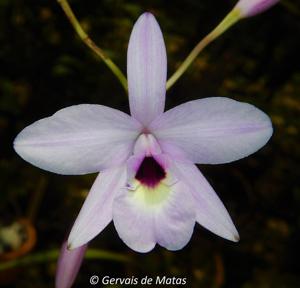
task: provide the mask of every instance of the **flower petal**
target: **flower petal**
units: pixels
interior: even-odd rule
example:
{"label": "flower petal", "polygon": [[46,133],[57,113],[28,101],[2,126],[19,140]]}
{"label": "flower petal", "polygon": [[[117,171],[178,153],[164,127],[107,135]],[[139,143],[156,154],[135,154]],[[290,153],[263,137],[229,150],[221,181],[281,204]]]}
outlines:
{"label": "flower petal", "polygon": [[130,190],[124,191],[115,199],[113,206],[113,219],[115,227],[121,239],[132,249],[139,252],[148,252],[153,249],[156,243],[170,250],[176,250],[180,249],[186,245],[190,239],[193,232],[196,217],[194,207],[193,198],[188,188],[182,182],[178,182],[170,186],[161,183],[156,189],[148,189],[141,184],[135,191]]}
{"label": "flower petal", "polygon": [[71,251],[67,249],[67,242],[65,241],[61,248],[60,254],[57,265],[55,284],[55,288],[70,288],[74,282],[81,265],[88,245],[84,245],[75,249]]}
{"label": "flower petal", "polygon": [[83,174],[97,172],[103,169],[120,164],[125,161],[133,149],[134,141],[138,134],[141,127],[139,123],[128,115],[120,111],[100,105],[94,105],[84,104],[69,107],[59,111],[52,116],[38,121],[27,127],[19,133],[14,142],[14,147],[16,151],[23,159],[40,168],[53,172],[61,174]]}
{"label": "flower petal", "polygon": [[182,249],[190,240],[194,229],[196,214],[196,208],[194,203],[194,199],[188,186],[182,182],[178,182],[172,186],[172,193],[170,198],[164,208],[159,211],[155,216],[155,225],[156,239],[157,243],[166,248],[173,251]]}
{"label": "flower petal", "polygon": [[120,237],[124,242],[128,246],[135,251],[145,253],[150,251],[154,248],[156,243],[153,228],[153,221],[151,216],[146,211],[142,211],[135,203],[132,191],[125,192],[127,193],[115,199],[113,206],[113,219],[114,225]]}
{"label": "flower petal", "polygon": [[198,168],[194,164],[186,162],[174,162],[174,168],[176,172],[179,179],[183,181],[190,186],[191,191],[195,200],[195,204],[197,213],[196,219],[198,223],[214,233],[224,238],[235,242],[239,240],[239,236],[237,231],[226,209],[221,201],[210,185],[200,172]]}
{"label": "flower petal", "polygon": [[129,92],[129,99],[131,115],[145,125],[152,121],[155,117],[164,111],[166,87],[167,64],[166,51],[162,33],[158,24],[153,15],[149,13],[144,13],[137,21],[133,28],[130,38],[128,49],[127,60],[128,88]]}
{"label": "flower petal", "polygon": [[112,207],[115,194],[123,187],[125,187],[126,177],[126,169],[124,165],[123,167],[105,170],[98,175],[89,193],[73,226],[69,236],[68,242],[71,249],[81,246],[89,241],[97,235],[109,224],[112,219]]}
{"label": "flower petal", "polygon": [[193,163],[217,164],[231,162],[247,156],[255,152],[267,143],[272,134],[272,125],[268,116],[263,112],[252,105],[236,101],[228,98],[215,97],[191,101],[176,107],[166,112],[152,123],[149,128],[151,132],[164,147],[163,142],[176,146],[184,152]]}

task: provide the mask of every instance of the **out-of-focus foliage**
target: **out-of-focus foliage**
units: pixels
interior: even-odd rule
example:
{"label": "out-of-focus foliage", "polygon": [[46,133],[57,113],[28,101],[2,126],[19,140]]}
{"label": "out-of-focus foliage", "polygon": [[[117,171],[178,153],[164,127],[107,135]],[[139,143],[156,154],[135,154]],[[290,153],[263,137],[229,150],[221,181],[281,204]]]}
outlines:
{"label": "out-of-focus foliage", "polygon": [[[138,254],[128,249],[118,237],[112,224],[92,242],[91,246],[129,254],[134,260],[130,264],[95,261],[85,261],[74,287],[89,287],[89,276],[94,274],[119,277],[168,275],[187,278],[187,287],[300,288],[300,265],[298,260],[300,235],[299,137],[300,117],[300,70],[297,64],[300,48],[300,6],[297,1],[283,1],[271,10],[256,17],[242,21],[204,51],[189,70],[167,94],[167,106],[171,107],[189,100],[216,95],[225,96],[254,104],[271,116],[274,126],[274,135],[268,145],[254,155],[234,163],[224,165],[200,167],[224,202],[240,232],[241,241],[237,244],[226,241],[197,226],[191,242],[180,252],[170,252],[158,247],[149,254]],[[37,242],[34,251],[58,248],[75,218],[95,175],[71,177],[56,175],[38,169],[21,160],[14,152],[12,146],[13,139],[22,128],[36,120],[45,117],[66,106],[82,103],[97,103],[128,111],[128,101],[120,85],[108,69],[78,39],[56,1],[10,0],[0,0],[0,217],[0,225],[8,225],[17,219],[30,217],[37,231]],[[150,1],[98,0],[83,1],[73,0],[71,5],[89,34],[125,72],[127,43],[133,23],[141,13],[147,10],[153,12],[161,25],[167,45],[170,75],[198,41],[215,26],[231,8],[235,1],[199,0]],[[7,287],[53,287],[55,266],[53,262],[46,264],[29,266],[25,268],[0,272],[0,282]]]}

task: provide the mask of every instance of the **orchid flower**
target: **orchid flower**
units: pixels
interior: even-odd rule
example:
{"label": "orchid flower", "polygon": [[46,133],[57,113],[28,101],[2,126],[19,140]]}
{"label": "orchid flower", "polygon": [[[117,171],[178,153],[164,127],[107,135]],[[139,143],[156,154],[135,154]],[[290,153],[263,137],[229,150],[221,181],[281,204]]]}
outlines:
{"label": "orchid flower", "polygon": [[164,112],[165,102],[167,67],[166,49],[160,28],[153,15],[145,12],[138,20],[133,28],[128,47],[127,68],[129,99],[131,116],[117,110],[100,105],[92,105],[86,104],[73,106],[60,110],[52,116],[38,121],[27,127],[16,137],[14,144],[15,149],[22,158],[36,166],[55,173],[71,175],[101,172],[97,177],[71,230],[68,241],[71,250],[87,243],[103,230],[112,220],[119,236],[129,247],[138,252],[147,252],[153,249],[156,243],[170,250],[177,250],[182,248],[189,242],[196,222],[219,236],[234,241],[239,241],[239,235],[226,209],[213,189],[194,164],[218,164],[231,162],[250,155],[266,144],[272,134],[272,125],[268,116],[252,105],[221,97],[214,97],[191,101]]}
{"label": "orchid flower", "polygon": [[241,18],[254,16],[258,14],[263,12],[279,2],[279,0],[239,0],[234,9],[239,11],[240,15]]}
{"label": "orchid flower", "polygon": [[55,284],[55,288],[70,288],[74,282],[81,265],[88,245],[86,244],[82,246],[72,250],[67,250],[67,241],[64,242],[61,248],[60,254],[57,265]]}

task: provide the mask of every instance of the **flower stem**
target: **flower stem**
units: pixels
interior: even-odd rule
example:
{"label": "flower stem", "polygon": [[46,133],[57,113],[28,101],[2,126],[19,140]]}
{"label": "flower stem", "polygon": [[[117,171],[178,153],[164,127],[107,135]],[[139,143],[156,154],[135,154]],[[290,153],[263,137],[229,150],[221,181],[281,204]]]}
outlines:
{"label": "flower stem", "polygon": [[[53,249],[55,250],[50,250],[33,254],[20,258],[6,262],[0,263],[0,271],[16,267],[25,266],[32,264],[38,264],[57,260],[60,252],[61,251],[57,249]],[[120,262],[127,262],[131,260],[128,257],[122,254],[118,253],[111,252],[103,250],[93,249],[88,249],[85,255],[85,259],[98,259],[115,261]]]}
{"label": "flower stem", "polygon": [[201,51],[209,44],[237,22],[239,19],[240,21],[240,15],[239,10],[235,9],[234,9],[229,13],[228,13],[226,17],[220,22],[216,28],[215,28],[206,36],[199,42],[170,78],[168,79],[167,84],[167,90],[173,86],[174,84],[183,74],[193,62]]}
{"label": "flower stem", "polygon": [[27,214],[27,217],[32,224],[36,218],[39,209],[46,190],[47,182],[46,178],[42,176],[37,183],[35,190],[29,202]]}
{"label": "flower stem", "polygon": [[125,90],[127,93],[127,80],[126,78],[120,69],[104,52],[100,47],[98,47],[85,31],[83,29],[78,20],[74,14],[70,6],[67,1],[68,0],[57,0],[58,4],[59,3],[70,22],[80,38],[94,53],[102,59],[107,66],[113,73],[118,79]]}

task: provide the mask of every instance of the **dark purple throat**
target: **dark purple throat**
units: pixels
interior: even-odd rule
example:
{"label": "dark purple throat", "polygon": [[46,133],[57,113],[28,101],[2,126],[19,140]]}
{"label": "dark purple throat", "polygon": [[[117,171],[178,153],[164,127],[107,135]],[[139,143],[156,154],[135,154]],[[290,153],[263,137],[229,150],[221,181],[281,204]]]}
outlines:
{"label": "dark purple throat", "polygon": [[157,161],[152,157],[145,157],[142,162],[136,174],[135,178],[141,182],[143,184],[149,187],[154,188],[160,181],[166,177],[166,173],[165,171]]}

